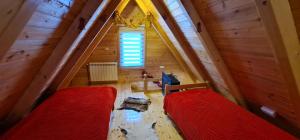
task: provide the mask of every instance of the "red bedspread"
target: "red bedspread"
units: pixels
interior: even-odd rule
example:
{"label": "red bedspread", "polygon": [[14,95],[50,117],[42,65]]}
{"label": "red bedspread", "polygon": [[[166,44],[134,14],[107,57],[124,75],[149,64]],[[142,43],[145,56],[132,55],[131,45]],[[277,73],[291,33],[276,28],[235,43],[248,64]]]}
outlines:
{"label": "red bedspread", "polygon": [[113,107],[117,92],[115,88],[109,87],[83,87],[79,88],[72,88],[64,89],[59,91],[43,103],[37,108],[27,117],[23,120],[15,127],[7,132],[2,138],[12,140],[106,140],[108,133],[110,119],[110,115]]}
{"label": "red bedspread", "polygon": [[222,97],[222,96],[215,93],[209,89],[196,89],[178,93],[174,93],[166,96],[164,100],[164,108],[171,118],[182,132],[183,136],[188,140],[293,140],[296,139],[289,134],[270,124],[264,120],[254,115]]}

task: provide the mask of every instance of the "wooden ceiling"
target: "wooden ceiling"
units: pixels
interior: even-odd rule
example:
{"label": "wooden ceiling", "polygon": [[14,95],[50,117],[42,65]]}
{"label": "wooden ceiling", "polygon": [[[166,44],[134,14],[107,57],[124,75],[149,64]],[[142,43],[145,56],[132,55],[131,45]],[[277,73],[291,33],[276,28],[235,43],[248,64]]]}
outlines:
{"label": "wooden ceiling", "polygon": [[[300,87],[299,40],[297,32],[299,18],[295,4],[290,8],[289,1],[255,0],[251,1],[229,0],[184,0],[176,2],[175,0],[135,0],[144,13],[151,13],[154,17],[153,25],[181,65],[186,67],[187,71],[199,81],[208,80],[221,92],[227,92],[233,95],[240,105],[246,106],[246,102],[260,106],[264,105],[276,110],[283,119],[299,127],[300,123],[300,100],[299,95]],[[1,93],[0,100],[0,119],[17,120],[25,114],[29,112],[35,101],[50,84],[53,89],[66,86],[91,54],[110,27],[112,23],[111,17],[114,11],[124,9],[131,0],[53,0],[45,1],[39,0],[17,1],[3,0],[0,4],[2,19],[0,23],[0,62],[1,82],[0,89]],[[298,3],[294,0],[290,0],[291,3]]]}

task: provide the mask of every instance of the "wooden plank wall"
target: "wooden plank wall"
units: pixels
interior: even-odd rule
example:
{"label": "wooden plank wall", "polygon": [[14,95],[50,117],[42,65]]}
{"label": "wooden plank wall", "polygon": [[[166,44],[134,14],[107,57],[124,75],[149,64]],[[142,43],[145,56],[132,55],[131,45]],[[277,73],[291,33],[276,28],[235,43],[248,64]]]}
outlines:
{"label": "wooden plank wall", "polygon": [[[155,77],[161,77],[161,71],[159,67],[161,65],[165,66],[165,70],[169,72],[173,72],[174,74],[178,75],[181,81],[191,81],[188,75],[184,73],[184,72],[180,67],[176,60],[155,31],[152,27],[148,32],[147,44],[146,61],[146,70],[151,73]],[[90,62],[119,62],[119,42],[118,27],[114,25],[107,34],[106,36],[96,49],[95,51],[86,63],[87,64]],[[119,69],[119,82],[132,81],[141,80],[141,75],[142,69],[137,70],[131,69]],[[79,86],[88,85],[88,72],[87,65],[84,65],[77,74],[72,81],[71,86]]]}
{"label": "wooden plank wall", "polygon": [[177,22],[180,28],[183,32],[189,43],[190,43],[194,50],[197,54],[201,62],[204,66],[205,68],[208,72],[212,79],[214,84],[219,92],[223,93],[221,94],[229,95],[229,91],[228,87],[221,76],[214,63],[208,54],[199,37],[196,30],[193,26],[188,16],[189,16],[184,10],[184,9],[180,4],[180,0],[178,4],[177,0],[164,0],[169,10]]}
{"label": "wooden plank wall", "polygon": [[300,1],[298,0],[289,0],[291,8],[293,14],[296,27],[298,35],[299,40],[300,38]]}
{"label": "wooden plank wall", "polygon": [[225,1],[221,0],[192,0],[194,5],[204,22],[211,36],[233,76],[242,93],[246,98],[247,101],[258,105],[264,105],[274,109],[286,120],[295,124],[297,123],[294,106],[289,95],[287,85],[280,71],[272,50],[271,45],[268,41],[268,37],[266,33],[265,28],[257,12],[254,1],[240,0],[229,0]]}
{"label": "wooden plank wall", "polygon": [[[171,72],[178,76],[179,80],[182,81],[189,81],[186,79],[189,79],[188,75],[184,73],[183,69],[181,69],[179,64],[174,57],[171,52],[160,38],[156,31],[152,28],[150,29],[149,29],[147,33],[146,56],[146,71],[150,73],[156,78],[161,78],[161,74],[162,70],[164,70],[168,72]],[[125,80],[140,80],[141,74],[141,70],[122,70],[121,68],[120,72],[121,78]],[[159,69],[160,65],[166,67],[163,69]]]}
{"label": "wooden plank wall", "polygon": [[3,31],[12,19],[16,14],[17,13],[19,8],[21,7],[23,2],[25,1],[23,0],[13,0],[15,1],[7,0],[3,0],[1,1],[0,2],[0,15],[1,19],[0,24],[0,33],[1,35]]}
{"label": "wooden plank wall", "polygon": [[[190,81],[190,77],[186,74],[184,72],[170,51],[161,39],[155,30],[151,27],[150,29],[147,29],[146,38],[146,57],[145,68],[147,72],[151,73],[154,77],[159,78],[161,77],[162,70],[158,67],[165,66],[165,70],[168,72],[172,72],[178,76],[180,80],[185,81]],[[119,62],[119,26],[114,25],[103,39],[102,41],[89,59],[86,63],[87,64],[90,62]],[[142,69],[119,69],[119,82],[130,81],[134,81],[141,80],[141,75]],[[88,85],[88,72],[87,65],[84,65],[72,81],[71,86],[77,86]],[[124,9],[124,13],[126,13],[129,15],[124,15],[124,17],[131,18],[137,15],[142,13],[138,7],[133,7],[129,5],[128,7],[131,7],[129,13],[129,8]]]}
{"label": "wooden plank wall", "polygon": [[46,0],[40,5],[16,40],[11,48],[0,61],[0,84],[0,120],[2,120],[8,112],[14,105],[18,99],[22,94],[42,65],[49,56],[58,42],[62,37],[79,12],[80,12],[86,1],[87,0]]}
{"label": "wooden plank wall", "polygon": [[167,42],[168,44],[172,44],[173,45],[169,45],[173,48],[180,54],[180,56],[187,66],[188,66],[187,69],[189,69],[193,76],[192,79],[193,77],[194,82],[203,82],[203,79],[200,73],[192,63],[192,62],[187,55],[181,46],[179,42],[171,30],[168,26],[163,17],[161,16],[152,2],[147,0],[142,0],[141,4],[140,2],[142,9],[146,12],[151,12],[155,20],[153,24],[157,30],[161,33]]}

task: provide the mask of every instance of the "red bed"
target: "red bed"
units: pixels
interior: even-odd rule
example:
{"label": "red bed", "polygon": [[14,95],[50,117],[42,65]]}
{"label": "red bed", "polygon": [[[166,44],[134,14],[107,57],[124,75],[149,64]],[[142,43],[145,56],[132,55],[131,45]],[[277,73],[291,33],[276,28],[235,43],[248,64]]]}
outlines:
{"label": "red bed", "polygon": [[222,97],[222,96],[215,93],[209,89],[194,89],[190,90],[166,95],[164,102],[164,108],[166,112],[169,116],[174,122],[178,128],[182,133],[183,137],[188,140],[256,140],[293,140],[297,139],[287,133],[274,126],[270,124],[264,120],[254,115]]}
{"label": "red bed", "polygon": [[108,133],[111,112],[113,108],[117,92],[115,88],[109,87],[83,87],[79,88],[71,88],[60,90],[39,106],[28,116],[3,136],[3,139],[14,140],[84,140],[106,140]]}

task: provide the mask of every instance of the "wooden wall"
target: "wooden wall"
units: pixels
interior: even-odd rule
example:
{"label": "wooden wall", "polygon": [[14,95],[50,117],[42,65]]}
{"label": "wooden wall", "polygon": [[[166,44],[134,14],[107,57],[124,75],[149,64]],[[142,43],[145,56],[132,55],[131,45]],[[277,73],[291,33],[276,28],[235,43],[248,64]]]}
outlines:
{"label": "wooden wall", "polygon": [[19,9],[22,5],[22,2],[23,4],[24,0],[13,0],[15,1],[7,0],[3,0],[1,1],[0,2],[0,15],[1,19],[0,26],[0,33],[1,35],[3,31],[7,26],[12,19],[17,13]]}
{"label": "wooden wall", "polygon": [[[0,99],[0,119],[1,121],[14,105],[18,99],[22,94],[42,65],[51,53],[55,46],[60,40],[74,19],[81,10],[87,0],[48,0],[42,2],[34,13],[31,18],[10,49],[0,61]],[[0,26],[0,32],[6,23],[7,24],[12,14],[7,14],[16,12],[23,0],[17,0],[13,1],[9,0],[4,0],[0,2],[0,13],[1,17]]]}
{"label": "wooden wall", "polygon": [[214,63],[208,54],[207,51],[204,46],[197,33],[197,31],[195,27],[193,27],[191,20],[188,14],[183,7],[180,2],[178,4],[177,0],[165,0],[165,3],[178,24],[180,28],[183,32],[189,43],[190,43],[194,50],[197,54],[199,58],[199,59],[204,66],[205,68],[208,72],[213,81],[214,85],[216,86],[217,90],[225,95],[229,95],[229,91],[228,87],[221,76]]}
{"label": "wooden wall", "polygon": [[227,65],[246,100],[257,105],[265,105],[275,110],[286,120],[294,124],[298,121],[295,114],[295,107],[291,101],[291,98],[285,81],[277,63],[270,43],[269,43],[265,28],[258,14],[254,1],[242,0],[229,0],[225,1],[215,0],[192,0],[194,5],[204,22],[213,40],[220,52],[224,60]]}
{"label": "wooden wall", "polygon": [[[161,66],[165,66],[164,70],[168,72],[172,72],[179,76],[180,81],[191,81],[188,75],[184,73],[180,66],[176,61],[176,60],[160,38],[154,29],[150,28],[147,32],[146,47],[146,55],[145,70],[150,73],[156,78],[160,78],[162,69],[158,68]],[[92,55],[86,63],[87,64],[90,62],[119,62],[119,37],[118,26],[113,26],[101,42]],[[142,69],[119,69],[119,82],[130,81],[134,81],[141,80],[141,75]],[[87,65],[84,65],[72,81],[71,86],[77,86],[88,85],[88,74]]]}
{"label": "wooden wall", "polygon": [[[188,82],[192,82],[188,74],[185,73],[170,51],[161,39],[157,32],[152,28],[147,29],[145,34],[146,42],[146,53],[145,70],[151,74],[156,78],[161,78],[161,71],[172,72],[177,75],[181,81]],[[88,73],[87,64],[90,62],[119,62],[119,26],[113,25],[101,42],[99,44],[84,66],[80,70],[74,78],[70,86],[77,86],[88,85]],[[141,74],[143,70],[141,69],[123,69],[119,68],[119,82],[133,81],[137,81],[141,80]],[[136,4],[136,3],[132,1],[127,6],[121,14],[124,18],[128,19],[132,19],[138,21],[137,19],[140,19],[144,17],[144,15],[140,8]],[[164,66],[164,69],[160,69],[160,66]]]}
{"label": "wooden wall", "polygon": [[298,0],[289,0],[291,8],[293,14],[296,27],[298,34],[299,40],[300,38],[300,1]]}

